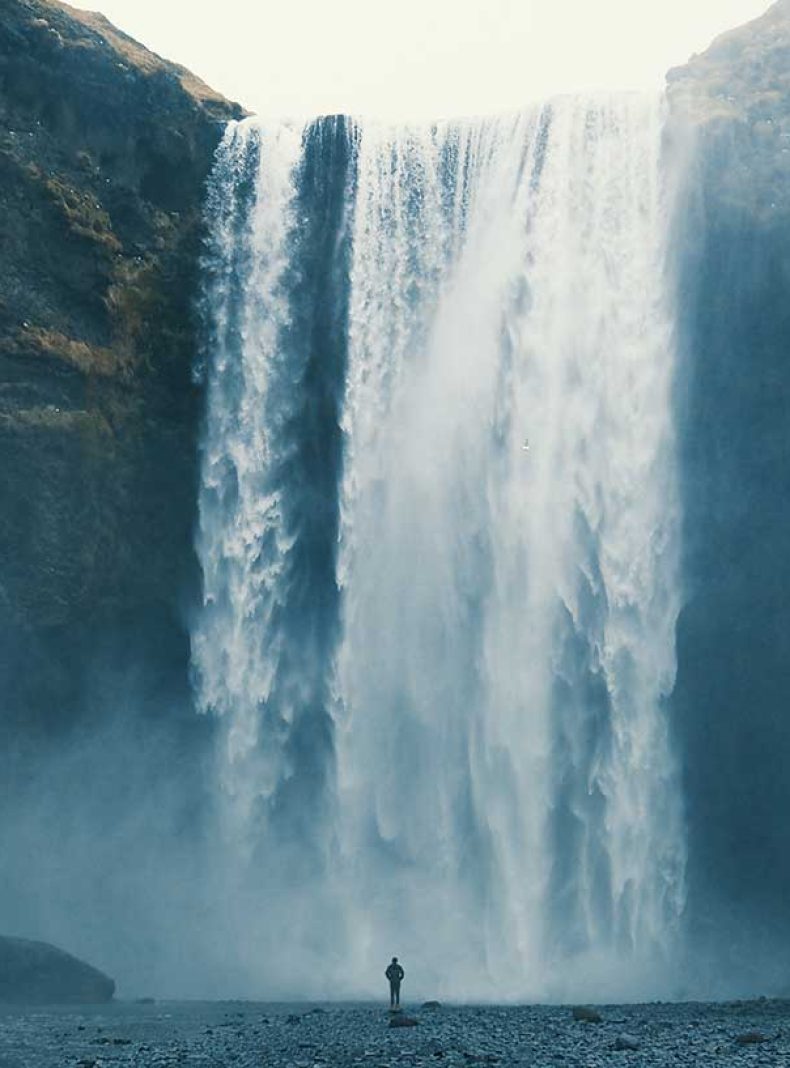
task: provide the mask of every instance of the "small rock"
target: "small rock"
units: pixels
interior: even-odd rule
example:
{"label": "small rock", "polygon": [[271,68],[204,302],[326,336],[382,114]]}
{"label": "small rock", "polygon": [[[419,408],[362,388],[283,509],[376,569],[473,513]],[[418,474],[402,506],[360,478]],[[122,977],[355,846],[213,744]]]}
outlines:
{"label": "small rock", "polygon": [[400,1013],[396,1015],[392,1015],[389,1021],[389,1027],[392,1028],[411,1027],[419,1025],[419,1021],[415,1018]]}
{"label": "small rock", "polygon": [[639,1050],[640,1046],[639,1040],[633,1035],[628,1033],[621,1033],[616,1037],[614,1045],[614,1050],[627,1051],[635,1051]]}
{"label": "small rock", "polygon": [[595,1010],[585,1006],[575,1006],[572,1010],[573,1019],[581,1022],[597,1024],[602,1022],[602,1016]]}
{"label": "small rock", "polygon": [[429,1010],[436,1010],[441,1009],[441,1003],[436,1000],[427,1000],[422,1005],[422,1009]]}
{"label": "small rock", "polygon": [[286,1019],[286,1022],[291,1025],[300,1023],[301,1019],[300,1015],[294,1014],[289,1014]]}
{"label": "small rock", "polygon": [[748,1045],[761,1043],[769,1041],[769,1037],[762,1032],[758,1031],[750,1031],[738,1035],[735,1040],[737,1044],[745,1046]]}

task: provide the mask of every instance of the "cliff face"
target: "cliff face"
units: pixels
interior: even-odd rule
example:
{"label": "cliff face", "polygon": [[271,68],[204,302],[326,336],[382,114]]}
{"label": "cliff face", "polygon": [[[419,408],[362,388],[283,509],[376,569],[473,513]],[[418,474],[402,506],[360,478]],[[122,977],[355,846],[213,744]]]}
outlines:
{"label": "cliff face", "polygon": [[4,0],[0,6],[0,420],[0,689],[4,695],[3,722],[62,723],[81,704],[92,658],[127,661],[145,645],[153,675],[184,674],[185,638],[178,605],[194,578],[191,547],[195,496],[197,394],[189,376],[195,349],[195,296],[203,187],[224,122],[241,112],[182,69],[158,58],[116,30],[100,16],[75,11],[54,0]]}
{"label": "cliff face", "polygon": [[687,601],[678,632],[679,673],[675,696],[676,723],[683,750],[690,831],[691,915],[699,934],[748,954],[765,988],[773,979],[767,965],[790,941],[786,888],[790,873],[790,776],[786,773],[790,756],[790,461],[790,9],[790,0],[780,0],[765,16],[718,39],[706,53],[668,76],[673,119],[692,133],[695,150],[694,199],[680,243],[684,371],[678,386],[684,491]]}

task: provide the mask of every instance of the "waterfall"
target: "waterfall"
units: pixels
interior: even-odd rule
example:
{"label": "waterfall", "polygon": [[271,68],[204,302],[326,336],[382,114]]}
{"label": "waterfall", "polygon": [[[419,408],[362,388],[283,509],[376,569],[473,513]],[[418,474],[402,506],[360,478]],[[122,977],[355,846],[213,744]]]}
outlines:
{"label": "waterfall", "polygon": [[675,625],[680,606],[678,497],[671,396],[675,359],[672,289],[667,250],[673,200],[662,154],[663,101],[639,95],[561,98],[514,116],[417,128],[321,119],[302,127],[231,124],[218,154],[208,202],[211,237],[206,259],[206,416],[197,543],[204,579],[204,604],[192,630],[197,703],[221,724],[219,778],[230,830],[250,864],[301,913],[332,917],[318,943],[294,922],[288,936],[304,968],[303,991],[367,994],[393,951],[406,958],[425,991],[458,998],[654,997],[671,989],[684,901],[685,844],[680,784],[665,710],[675,673]]}
{"label": "waterfall", "polygon": [[281,473],[288,446],[284,415],[291,403],[284,343],[289,313],[287,286],[288,248],[294,225],[294,172],[301,150],[301,131],[283,127],[270,132],[249,123],[231,126],[219,150],[209,204],[212,227],[213,286],[211,296],[211,332],[207,422],[203,453],[198,549],[204,576],[204,611],[193,636],[193,657],[200,679],[198,691],[201,708],[214,710],[227,719],[225,783],[242,810],[241,820],[250,820],[256,799],[272,797],[282,775],[283,751],[294,714],[287,697],[276,701],[280,663],[290,655],[279,616],[281,590],[292,544],[285,520],[288,490]]}

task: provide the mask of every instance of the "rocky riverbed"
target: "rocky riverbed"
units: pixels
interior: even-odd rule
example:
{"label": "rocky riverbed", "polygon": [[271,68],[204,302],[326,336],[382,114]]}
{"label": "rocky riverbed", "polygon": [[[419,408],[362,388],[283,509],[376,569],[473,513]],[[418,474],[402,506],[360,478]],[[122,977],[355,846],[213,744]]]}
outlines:
{"label": "rocky riverbed", "polygon": [[532,1068],[616,1066],[735,1065],[790,1065],[790,1000],[745,1002],[630,1005],[598,1008],[590,1020],[576,1019],[571,1008],[554,1006],[406,1007],[404,1014],[420,1021],[413,1027],[390,1027],[390,1015],[380,1006],[359,1004],[309,1005],[278,1005],[250,1002],[115,1004],[94,1008],[0,1009],[0,1068],[181,1068],[352,1068],[417,1068],[423,1066],[523,1065]]}

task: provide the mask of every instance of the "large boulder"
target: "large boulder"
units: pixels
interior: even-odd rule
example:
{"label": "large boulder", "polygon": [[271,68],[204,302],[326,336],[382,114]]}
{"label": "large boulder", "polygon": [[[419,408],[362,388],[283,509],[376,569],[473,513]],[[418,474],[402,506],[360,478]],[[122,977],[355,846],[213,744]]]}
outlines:
{"label": "large boulder", "polygon": [[97,969],[54,946],[43,942],[0,936],[0,1002],[33,1004],[52,1003],[104,1003],[112,1000],[116,983]]}

